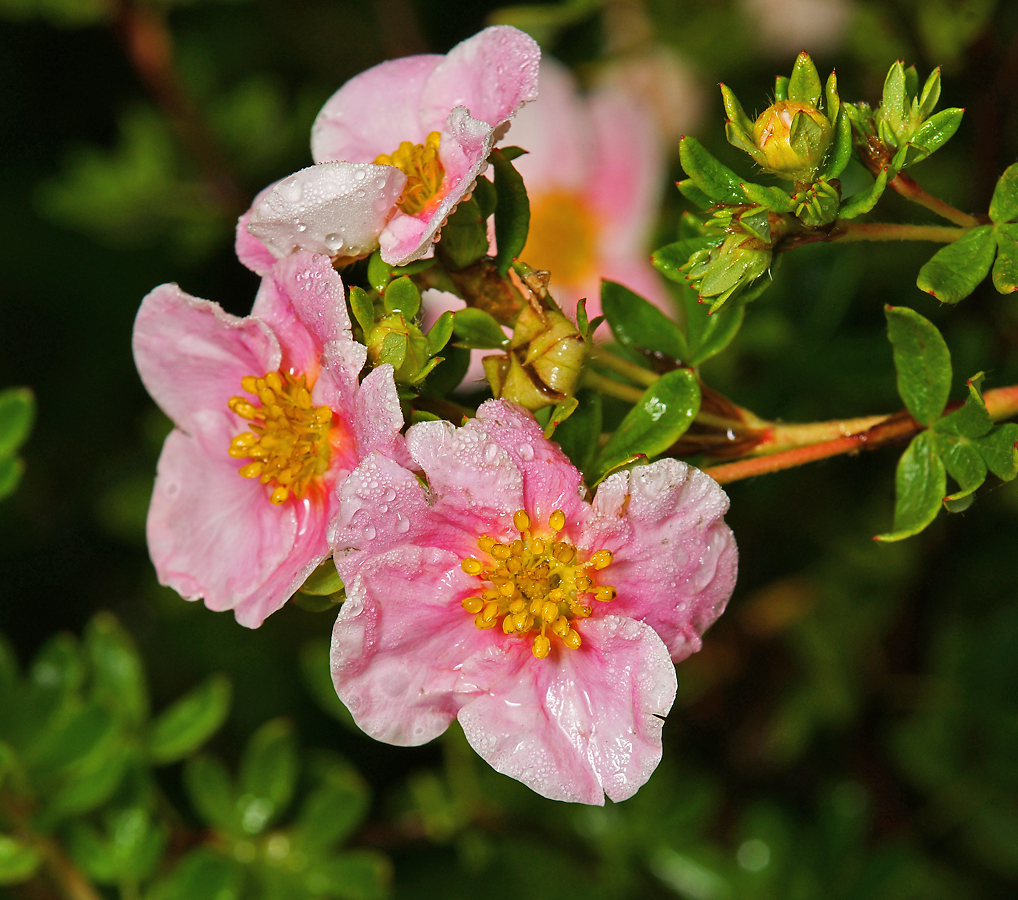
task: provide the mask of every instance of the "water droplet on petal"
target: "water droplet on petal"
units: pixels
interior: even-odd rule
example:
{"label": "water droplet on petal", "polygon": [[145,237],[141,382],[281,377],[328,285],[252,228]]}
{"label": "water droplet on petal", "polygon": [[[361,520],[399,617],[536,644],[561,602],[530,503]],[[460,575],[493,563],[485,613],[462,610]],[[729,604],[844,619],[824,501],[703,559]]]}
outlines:
{"label": "water droplet on petal", "polygon": [[394,490],[390,486],[390,488],[386,490],[383,496],[383,499],[388,502],[395,500],[396,494]]}
{"label": "water droplet on petal", "polygon": [[521,444],[517,449],[522,460],[527,461],[533,460],[535,455],[534,448],[528,444]]}
{"label": "water droplet on petal", "polygon": [[336,252],[343,249],[344,243],[343,237],[339,233],[333,232],[326,235],[324,240],[326,248],[331,252]]}
{"label": "water droplet on petal", "polygon": [[374,539],[376,535],[376,530],[374,526],[368,523],[363,530],[363,536],[365,540],[370,541]]}
{"label": "water droplet on petal", "polygon": [[302,222],[297,222],[296,226],[296,230],[301,233],[305,232],[307,229],[306,223]]}
{"label": "water droplet on petal", "polygon": [[404,534],[410,529],[410,520],[399,514],[397,514],[397,520],[395,528],[398,533]]}

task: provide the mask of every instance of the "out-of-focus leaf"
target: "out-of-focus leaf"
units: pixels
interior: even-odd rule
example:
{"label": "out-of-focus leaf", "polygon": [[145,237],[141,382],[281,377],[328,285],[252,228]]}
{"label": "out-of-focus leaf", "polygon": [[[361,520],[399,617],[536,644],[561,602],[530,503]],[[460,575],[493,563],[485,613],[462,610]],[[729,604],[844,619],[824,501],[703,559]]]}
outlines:
{"label": "out-of-focus leaf", "polygon": [[99,883],[114,884],[130,881],[140,881],[150,876],[162,856],[168,837],[166,827],[153,822],[145,809],[135,807],[116,811],[107,817],[107,835],[103,836],[89,824],[78,822],[72,827],[68,847],[73,858],[88,875]]}
{"label": "out-of-focus leaf", "polygon": [[179,864],[168,879],[158,885],[149,900],[240,900],[244,893],[244,870],[239,863],[223,857],[204,847],[200,847],[189,853]]}
{"label": "out-of-focus leaf", "polygon": [[155,765],[164,765],[181,759],[200,747],[220,728],[229,712],[232,690],[230,680],[222,675],[214,675],[163,711],[153,722],[148,742],[148,756]]}
{"label": "out-of-focus leaf", "polygon": [[306,797],[292,827],[293,839],[301,849],[315,853],[325,851],[339,844],[350,835],[366,815],[370,799],[368,786],[353,768],[332,754],[319,753],[312,763],[312,769],[318,783]]}
{"label": "out-of-focus leaf", "polygon": [[190,801],[199,815],[205,822],[229,833],[236,832],[238,824],[236,810],[236,792],[227,769],[219,759],[205,754],[188,758],[184,770],[184,781]]}
{"label": "out-of-focus leaf", "polygon": [[12,456],[0,457],[0,499],[12,494],[17,488],[25,469],[25,465],[22,459]]}
{"label": "out-of-focus leaf", "polygon": [[41,863],[41,858],[39,854],[34,848],[11,836],[0,834],[0,885],[15,884],[25,881],[32,877]]}
{"label": "out-of-focus leaf", "polygon": [[946,492],[946,471],[936,447],[931,432],[925,431],[915,437],[900,459],[896,474],[896,497],[893,528],[891,532],[875,536],[877,540],[888,542],[901,540],[916,534],[926,528],[937,515]]}
{"label": "out-of-focus leaf", "polygon": [[370,851],[352,851],[314,865],[305,876],[305,886],[312,896],[324,895],[345,900],[381,900],[388,896],[392,876],[391,863],[383,855]]}
{"label": "out-of-focus leaf", "polygon": [[339,698],[331,677],[330,662],[330,648],[329,639],[311,640],[303,646],[300,653],[300,671],[304,685],[323,711],[344,724],[354,733],[363,734],[355,724],[349,711]]}
{"label": "out-of-focus leaf", "polygon": [[620,284],[605,280],[601,287],[602,308],[615,337],[620,344],[635,349],[643,349],[660,352],[675,360],[685,361],[689,354],[685,339],[677,324],[645,299]]}
{"label": "out-of-focus leaf", "polygon": [[886,306],[885,311],[888,324],[888,335],[892,344],[897,377],[898,391],[910,414],[922,425],[929,425],[939,418],[947,402],[950,390],[952,373],[950,353],[938,329],[925,318],[908,308]]}
{"label": "out-of-focus leaf", "polygon": [[941,249],[921,268],[917,281],[917,287],[945,303],[956,303],[968,296],[989,273],[994,260],[996,245],[992,225],[974,227],[959,239]]}
{"label": "out-of-focus leaf", "polygon": [[251,834],[258,833],[285,810],[291,799],[296,785],[298,758],[292,723],[288,719],[278,718],[265,723],[250,739],[242,757],[238,784],[240,796],[238,803],[242,829]]}
{"label": "out-of-focus leaf", "polygon": [[530,221],[530,207],[526,189],[522,178],[504,152],[496,149],[489,156],[494,172],[494,183],[497,193],[497,200],[495,212],[495,233],[497,249],[495,258],[498,274],[505,276],[514,259],[518,257],[526,244]]}
{"label": "out-of-focus leaf", "polygon": [[0,457],[10,456],[25,442],[31,430],[35,414],[35,402],[33,393],[28,388],[11,388],[0,392]]}
{"label": "out-of-focus leaf", "polygon": [[93,617],[86,630],[84,638],[84,648],[90,660],[92,669],[92,695],[101,705],[130,726],[135,727],[143,723],[148,716],[149,704],[144,665],[132,638],[110,612],[100,612]]}

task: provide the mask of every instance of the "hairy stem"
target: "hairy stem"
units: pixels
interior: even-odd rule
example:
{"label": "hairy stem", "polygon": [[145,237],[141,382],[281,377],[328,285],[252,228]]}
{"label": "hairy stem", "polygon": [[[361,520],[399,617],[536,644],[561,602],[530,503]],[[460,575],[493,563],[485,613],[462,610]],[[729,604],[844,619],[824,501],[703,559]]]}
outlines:
{"label": "hairy stem", "polygon": [[661,376],[620,356],[600,346],[593,346],[590,351],[591,360],[639,384],[649,386],[656,382]]}
{"label": "hairy stem", "polygon": [[[889,444],[909,439],[925,428],[903,411],[891,415],[866,419],[845,420],[841,425],[848,426],[873,421],[872,425],[862,430],[825,440],[822,436],[840,423],[834,422],[792,426],[777,426],[785,430],[785,439],[809,440],[810,435],[818,439],[816,443],[806,443],[773,452],[776,443],[764,443],[753,452],[766,454],[703,469],[721,484],[795,467],[806,463],[839,455],[873,449]],[[1001,421],[1018,415],[1018,384],[988,391],[983,395],[987,409],[994,421]]]}
{"label": "hairy stem", "polygon": [[965,235],[970,227],[930,226],[888,223],[857,223],[849,221],[838,221],[828,239],[840,242],[875,241],[902,241],[906,240],[950,243]]}
{"label": "hairy stem", "polygon": [[589,369],[585,369],[581,377],[581,384],[604,394],[618,398],[630,403],[637,403],[641,399],[644,389],[623,384],[605,376],[599,374]]}
{"label": "hairy stem", "polygon": [[956,208],[926,191],[907,174],[899,173],[890,183],[890,187],[907,199],[964,228],[971,228],[980,224],[979,219]]}

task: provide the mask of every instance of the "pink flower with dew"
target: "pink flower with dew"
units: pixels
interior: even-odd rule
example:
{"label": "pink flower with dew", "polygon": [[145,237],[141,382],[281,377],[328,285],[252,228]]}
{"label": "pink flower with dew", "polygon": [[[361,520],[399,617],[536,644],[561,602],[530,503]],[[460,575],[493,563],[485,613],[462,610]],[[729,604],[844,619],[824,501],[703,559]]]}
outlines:
{"label": "pink flower with dew", "polygon": [[428,482],[380,454],[371,454],[343,484],[340,511],[329,537],[348,593],[332,634],[332,673],[337,692],[363,730],[379,740],[401,745],[419,745],[441,734],[456,717],[474,749],[494,767],[549,798],[595,804],[628,798],[646,781],[660,760],[662,724],[677,691],[673,664],[699,649],[703,632],[723,611],[736,580],[737,548],[723,517],[728,499],[712,478],[671,458],[610,476],[587,503],[580,474],[528,413],[504,401],[489,401],[460,429],[442,421],[417,424],[407,432],[407,449]]}
{"label": "pink flower with dew", "polygon": [[240,259],[257,271],[268,259],[252,241],[259,242],[277,259],[298,247],[338,257],[354,257],[380,247],[383,260],[401,266],[428,254],[442,224],[475,183],[492,148],[522,105],[536,98],[540,48],[527,34],[508,26],[494,26],[455,46],[447,55],[420,55],[384,62],[352,78],[330,98],[317,117],[312,130],[312,154],[317,165],[296,173],[263,193],[239,224],[237,249]]}
{"label": "pink flower with dew", "polygon": [[400,432],[403,422],[390,366],[380,366],[357,385],[367,351],[352,339],[342,283],[327,258],[302,252],[277,263],[263,280],[250,316],[241,319],[226,313],[216,304],[190,296],[171,283],[155,289],[144,299],[134,324],[133,347],[136,364],[147,390],[176,425],[161,453],[147,524],[148,546],[160,580],[188,599],[203,598],[211,610],[233,609],[239,623],[254,628],[285,603],[329,552],[325,529],[338,510],[337,487],[370,450],[407,460]]}

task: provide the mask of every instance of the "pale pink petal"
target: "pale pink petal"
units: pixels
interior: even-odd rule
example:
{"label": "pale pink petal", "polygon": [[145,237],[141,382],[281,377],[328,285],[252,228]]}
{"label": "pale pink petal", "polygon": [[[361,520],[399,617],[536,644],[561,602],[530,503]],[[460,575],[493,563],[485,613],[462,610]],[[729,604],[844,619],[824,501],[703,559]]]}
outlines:
{"label": "pale pink petal", "polygon": [[176,430],[168,436],[160,457],[147,526],[148,546],[161,583],[174,588],[187,599],[203,598],[210,610],[234,609],[238,623],[257,628],[267,615],[280,608],[328,553],[325,537],[326,499],[321,491],[277,506],[268,501],[268,488],[257,480],[245,479],[238,474],[238,462],[225,453],[231,438],[240,431],[226,413],[205,413],[198,422],[201,440]]}
{"label": "pale pink petal", "polygon": [[676,675],[666,648],[649,626],[622,616],[586,620],[579,626],[583,641],[579,650],[570,650],[556,643],[547,659],[535,660],[524,641],[521,648],[507,647],[470,657],[463,663],[461,690],[477,693],[457,715],[470,745],[498,771],[519,780],[549,799],[603,805],[605,793],[613,801],[625,800],[647,781],[661,758],[662,719],[670,710],[676,691]]}
{"label": "pale pink petal", "polygon": [[353,414],[351,418],[359,454],[362,458],[374,450],[403,465],[410,466],[411,460],[405,446],[405,441],[400,433],[404,423],[391,365],[386,364],[373,369],[363,380],[355,396]]}
{"label": "pale pink petal", "polygon": [[443,60],[442,55],[418,55],[381,63],[347,81],[324,105],[313,125],[311,143],[313,159],[318,163],[336,160],[347,160],[355,162],[373,162],[380,154],[391,155],[403,141],[422,143],[430,131],[439,129],[451,106],[445,108],[436,124],[431,126],[423,122],[420,114],[422,95],[427,78]]}
{"label": "pale pink petal", "polygon": [[155,401],[177,426],[192,434],[197,430],[195,416],[202,410],[212,410],[226,414],[229,398],[242,394],[241,379],[248,375],[261,375],[279,368],[280,350],[277,341],[265,324],[256,319],[235,317],[226,313],[216,304],[190,296],[168,283],[153,290],[143,301],[135,321],[132,342],[135,362],[144,385]]}
{"label": "pale pink petal", "polygon": [[581,542],[588,551],[606,548],[614,552],[616,561],[599,575],[600,583],[612,584],[619,593],[610,610],[648,623],[661,636],[676,662],[701,648],[700,636],[723,611],[735,585],[737,570],[737,551],[735,540],[723,519],[729,500],[718,484],[704,473],[677,460],[667,459],[610,476],[599,488],[593,503],[594,515]]}
{"label": "pale pink petal", "polygon": [[462,661],[492,642],[492,632],[477,629],[470,614],[459,607],[459,599],[470,595],[477,581],[460,570],[461,553],[408,543],[380,555],[372,555],[353,575],[348,564],[341,558],[336,563],[348,592],[334,628],[331,657],[333,679],[339,696],[363,730],[376,739],[399,745],[419,745],[443,733],[469,695],[462,696],[457,689]]}
{"label": "pale pink petal", "polygon": [[466,107],[474,118],[483,120],[494,128],[510,119],[521,105],[536,98],[537,94],[540,49],[536,42],[522,31],[508,26],[496,26],[487,28],[453,48],[430,75],[424,89],[422,99],[422,119],[425,123],[442,121],[449,110],[457,106]]}
{"label": "pale pink petal", "polygon": [[406,182],[406,175],[395,167],[352,162],[328,162],[300,170],[277,183],[251,210],[247,227],[250,234],[259,240],[279,259],[302,249],[333,258],[354,258],[370,252],[378,246],[378,239]]}
{"label": "pale pink petal", "polygon": [[248,230],[252,209],[258,206],[269,192],[274,188],[275,182],[257,194],[251,208],[240,217],[236,227],[235,248],[236,253],[241,263],[259,275],[265,275],[275,263],[277,258],[261,240],[253,236]]}

